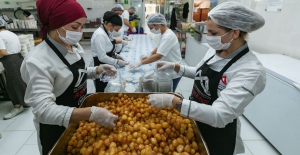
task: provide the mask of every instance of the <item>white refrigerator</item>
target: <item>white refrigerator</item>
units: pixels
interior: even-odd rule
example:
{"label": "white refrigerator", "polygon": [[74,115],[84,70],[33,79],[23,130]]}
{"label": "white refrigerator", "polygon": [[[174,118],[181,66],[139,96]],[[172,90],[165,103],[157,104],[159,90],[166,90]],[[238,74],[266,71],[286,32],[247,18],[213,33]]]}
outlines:
{"label": "white refrigerator", "polygon": [[267,78],[266,86],[263,92],[256,97],[245,109],[244,115],[259,131],[281,154],[292,155],[300,154],[300,133],[299,135],[300,127],[300,60],[294,59],[283,55],[275,54],[257,54],[258,59],[262,62],[266,70]]}

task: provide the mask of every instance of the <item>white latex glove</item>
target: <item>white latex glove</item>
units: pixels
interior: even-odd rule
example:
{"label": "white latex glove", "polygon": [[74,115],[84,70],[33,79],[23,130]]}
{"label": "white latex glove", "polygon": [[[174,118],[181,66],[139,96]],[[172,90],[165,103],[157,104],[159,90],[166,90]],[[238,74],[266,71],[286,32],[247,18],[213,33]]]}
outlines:
{"label": "white latex glove", "polygon": [[132,32],[135,33],[137,32],[135,26],[133,29],[132,27]]}
{"label": "white latex glove", "polygon": [[128,44],[128,41],[124,40],[122,40],[122,44],[125,46],[129,45]]}
{"label": "white latex glove", "polygon": [[175,67],[175,63],[171,62],[163,61],[158,62],[156,64],[156,69],[157,67],[158,71],[162,71],[168,69],[172,69],[173,71]]}
{"label": "white latex glove", "polygon": [[152,94],[147,96],[149,97],[149,98],[147,102],[149,105],[150,103],[152,107],[160,108],[171,107],[172,107],[172,101],[174,97],[174,95],[168,94]]}
{"label": "white latex glove", "polygon": [[116,68],[114,66],[106,64],[102,64],[100,65],[99,65],[98,69],[99,73],[103,73],[109,76],[115,76],[117,72]]}
{"label": "white latex glove", "polygon": [[125,66],[129,64],[129,62],[121,60],[118,60],[117,64],[121,67]]}
{"label": "white latex glove", "polygon": [[129,36],[124,36],[124,40],[128,41],[132,41],[134,39],[127,37]]}
{"label": "white latex glove", "polygon": [[97,124],[104,127],[114,127],[115,125],[114,121],[118,119],[118,116],[114,115],[107,110],[108,109],[92,106],[91,108],[91,112],[92,112],[90,117],[89,119],[90,121],[94,121]]}
{"label": "white latex glove", "polygon": [[125,60],[121,55],[117,54],[116,57],[117,59],[125,61]]}
{"label": "white latex glove", "polygon": [[148,55],[141,55],[140,57],[140,61],[141,60],[148,58]]}
{"label": "white latex glove", "polygon": [[131,69],[135,69],[141,66],[142,65],[141,61],[139,61],[134,63],[133,63],[129,65],[130,70]]}

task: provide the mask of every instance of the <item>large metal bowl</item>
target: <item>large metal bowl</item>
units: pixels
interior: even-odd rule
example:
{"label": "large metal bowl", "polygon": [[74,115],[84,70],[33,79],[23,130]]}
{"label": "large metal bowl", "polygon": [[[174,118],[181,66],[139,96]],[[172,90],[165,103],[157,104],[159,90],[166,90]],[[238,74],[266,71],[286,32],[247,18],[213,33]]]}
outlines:
{"label": "large metal bowl", "polygon": [[[67,149],[68,143],[71,138],[76,131],[79,125],[79,123],[72,123],[70,127],[66,129],[57,142],[49,153],[49,155],[67,155]],[[96,93],[94,94],[88,95],[81,106],[82,107],[89,107],[97,105],[99,102],[108,101],[110,100],[110,98],[118,95],[118,93]],[[209,151],[205,142],[200,132],[197,127],[196,123],[192,120],[192,126],[195,132],[195,138],[199,148],[198,152],[202,155],[209,155]],[[129,97],[135,97],[133,98],[143,97],[148,95],[152,93],[122,93],[125,94]],[[174,94],[175,95],[179,96],[180,95]]]}

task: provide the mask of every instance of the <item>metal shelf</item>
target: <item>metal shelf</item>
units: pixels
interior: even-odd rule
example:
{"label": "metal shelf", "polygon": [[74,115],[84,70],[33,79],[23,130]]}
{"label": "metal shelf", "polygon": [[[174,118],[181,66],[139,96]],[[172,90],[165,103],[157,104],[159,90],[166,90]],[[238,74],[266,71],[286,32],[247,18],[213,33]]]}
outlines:
{"label": "metal shelf", "polygon": [[[9,10],[5,9],[0,9],[1,12],[13,12],[17,10],[15,9],[7,9]],[[28,11],[37,11],[37,9],[23,9],[21,10]]]}
{"label": "metal shelf", "polygon": [[40,29],[6,29],[8,30],[14,32],[12,31],[18,32],[23,31],[21,32],[25,31],[27,32],[28,31],[40,31]]}
{"label": "metal shelf", "polygon": [[37,11],[37,9],[23,9],[21,10],[28,11]]}
{"label": "metal shelf", "polygon": [[1,12],[6,12],[4,11],[9,12],[14,12],[16,10],[14,9],[7,9],[9,10],[5,9],[0,9]]}

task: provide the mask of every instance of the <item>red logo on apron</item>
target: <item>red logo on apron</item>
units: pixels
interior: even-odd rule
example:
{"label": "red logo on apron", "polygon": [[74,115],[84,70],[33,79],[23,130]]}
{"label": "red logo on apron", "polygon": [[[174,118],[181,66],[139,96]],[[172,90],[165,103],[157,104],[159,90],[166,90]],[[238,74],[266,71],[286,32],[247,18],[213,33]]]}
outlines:
{"label": "red logo on apron", "polygon": [[222,76],[221,80],[223,84],[227,85],[227,81],[226,76]]}

